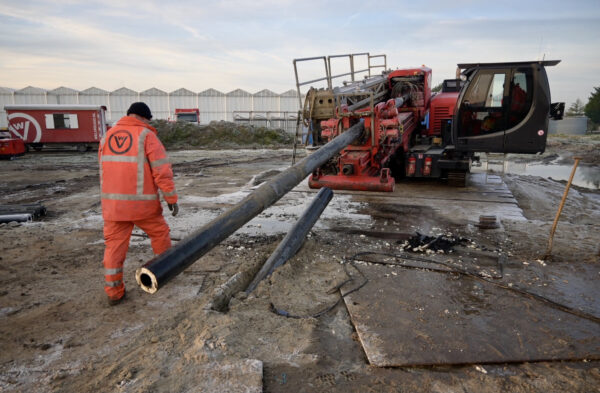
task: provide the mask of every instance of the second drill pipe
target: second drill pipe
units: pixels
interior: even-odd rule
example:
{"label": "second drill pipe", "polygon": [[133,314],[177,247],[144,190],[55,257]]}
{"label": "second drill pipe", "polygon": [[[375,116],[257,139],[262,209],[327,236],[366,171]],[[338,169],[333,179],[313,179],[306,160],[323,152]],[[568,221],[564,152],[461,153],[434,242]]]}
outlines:
{"label": "second drill pipe", "polygon": [[289,259],[295,255],[302,245],[307,235],[331,200],[333,196],[333,191],[325,186],[320,190],[304,213],[288,233],[270,257],[269,257],[246,290],[246,293],[250,293],[257,287],[261,280],[272,273],[274,269],[282,265]]}
{"label": "second drill pipe", "polygon": [[197,230],[170,249],[152,259],[136,271],[136,280],[143,290],[150,293],[154,293],[163,285],[181,272],[262,211],[273,204],[297,185],[307,176],[360,136],[364,130],[364,124],[360,122],[351,127],[315,152],[281,173],[271,180],[266,182],[236,205],[201,228]]}

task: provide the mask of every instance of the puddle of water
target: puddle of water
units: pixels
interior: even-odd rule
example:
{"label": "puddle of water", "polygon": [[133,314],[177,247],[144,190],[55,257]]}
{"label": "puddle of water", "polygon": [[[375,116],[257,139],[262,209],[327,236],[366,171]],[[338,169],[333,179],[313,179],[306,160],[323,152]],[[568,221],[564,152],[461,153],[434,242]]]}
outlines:
{"label": "puddle of water", "polygon": [[216,196],[211,196],[207,197],[190,195],[183,196],[181,199],[182,202],[192,204],[208,203],[221,204],[231,204],[233,205],[238,203],[249,194],[249,190],[241,190],[231,193],[223,194]]}
{"label": "puddle of water", "polygon": [[[504,173],[536,176],[561,181],[568,181],[573,167],[572,165],[551,164],[544,164],[539,162],[527,163],[508,161],[504,163]],[[600,189],[600,167],[579,164],[573,179],[573,184],[578,186],[595,190]],[[488,164],[483,158],[481,167],[474,167],[472,173],[483,173],[487,170],[491,172],[501,173],[503,170],[503,165]]]}
{"label": "puddle of water", "polygon": [[[284,197],[276,204],[268,208],[239,229],[235,233],[254,236],[265,235],[273,235],[288,232],[297,221],[312,201],[314,196],[312,193],[293,193]],[[351,201],[351,195],[336,195],[328,205],[315,225],[315,228],[328,229],[335,225],[354,226],[368,226],[373,222],[370,215],[362,213],[363,204]],[[184,237],[209,222],[220,214],[220,211],[200,207],[197,211],[188,212],[185,216],[173,218],[167,215],[166,220],[170,224],[172,236]],[[246,196],[251,190],[246,190],[228,194],[223,194],[213,197],[185,197],[185,202],[193,202],[199,205],[203,202],[221,203],[233,206]],[[230,209],[227,206],[224,210]]]}
{"label": "puddle of water", "polygon": [[[244,226],[238,230],[238,233],[243,233],[251,235],[272,235],[289,231],[308,207],[314,198],[314,194],[310,193],[302,193],[298,199],[296,197],[283,199],[277,204],[267,209]],[[358,227],[369,226],[372,221],[371,216],[359,212],[363,204],[355,202],[351,202],[351,196],[347,195],[335,195],[323,212],[314,227],[318,229],[328,229],[334,226],[344,225],[350,227]]]}

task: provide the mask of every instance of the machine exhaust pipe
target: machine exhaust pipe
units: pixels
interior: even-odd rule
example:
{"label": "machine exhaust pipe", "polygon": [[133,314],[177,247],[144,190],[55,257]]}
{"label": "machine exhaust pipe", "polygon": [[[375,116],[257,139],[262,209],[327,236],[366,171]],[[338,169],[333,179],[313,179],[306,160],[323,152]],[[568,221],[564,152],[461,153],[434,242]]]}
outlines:
{"label": "machine exhaust pipe", "polygon": [[171,279],[180,273],[246,223],[276,202],[310,174],[325,163],[336,154],[359,137],[364,131],[364,126],[362,121],[353,126],[313,153],[267,182],[263,184],[240,202],[221,215],[197,230],[168,250],[152,259],[136,271],[136,279],[141,288],[148,293],[154,293]]}

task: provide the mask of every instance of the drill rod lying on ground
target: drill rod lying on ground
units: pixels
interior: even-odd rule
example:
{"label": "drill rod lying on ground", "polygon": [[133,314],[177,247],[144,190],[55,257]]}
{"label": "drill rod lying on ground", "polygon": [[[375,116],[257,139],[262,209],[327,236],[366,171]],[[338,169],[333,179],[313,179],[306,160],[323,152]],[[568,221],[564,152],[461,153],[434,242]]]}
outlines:
{"label": "drill rod lying on ground", "polygon": [[277,248],[264,264],[246,290],[246,293],[250,293],[257,287],[261,280],[272,273],[274,269],[282,265],[289,259],[295,255],[302,245],[307,235],[331,200],[333,196],[333,191],[326,187],[320,189],[317,195],[296,223],[281,242]]}
{"label": "drill rod lying on ground", "polygon": [[136,271],[136,280],[143,290],[149,293],[154,293],[167,282],[185,269],[265,209],[271,206],[292,189],[311,173],[360,136],[364,130],[363,121],[354,125],[325,145],[293,166],[263,184],[232,208],[199,229],[168,250],[152,259]]}

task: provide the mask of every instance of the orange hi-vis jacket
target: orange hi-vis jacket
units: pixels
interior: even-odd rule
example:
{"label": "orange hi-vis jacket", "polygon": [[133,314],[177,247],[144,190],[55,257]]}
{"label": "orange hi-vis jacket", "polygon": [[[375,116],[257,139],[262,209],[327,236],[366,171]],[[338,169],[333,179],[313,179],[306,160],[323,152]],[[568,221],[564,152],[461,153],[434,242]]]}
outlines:
{"label": "orange hi-vis jacket", "polygon": [[142,220],[163,213],[159,198],[158,189],[162,191],[165,201],[170,204],[176,203],[178,199],[173,180],[173,172],[164,147],[158,138],[154,128],[131,116],[124,116],[105,135],[100,142],[99,153],[102,211],[104,219],[112,221],[131,221]]}

